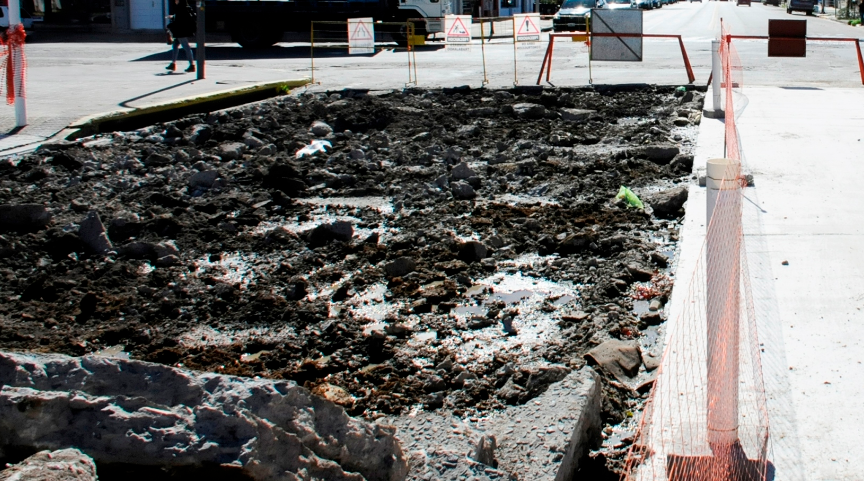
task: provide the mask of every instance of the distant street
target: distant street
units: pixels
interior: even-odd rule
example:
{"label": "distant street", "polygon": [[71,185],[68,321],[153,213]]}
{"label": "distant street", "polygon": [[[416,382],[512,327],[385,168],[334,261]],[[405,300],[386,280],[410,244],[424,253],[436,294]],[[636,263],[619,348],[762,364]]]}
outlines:
{"label": "distant street", "polygon": [[[309,43],[284,42],[268,50],[250,51],[231,43],[208,43],[207,81],[195,81],[194,75],[166,74],[164,67],[170,60],[170,48],[162,42],[122,43],[115,38],[88,36],[76,42],[72,36],[59,43],[39,37],[38,30],[27,47],[30,126],[19,133],[16,142],[35,141],[57,132],[72,121],[86,115],[141,106],[257,82],[308,77],[312,75]],[[430,41],[413,55],[387,47],[373,56],[349,56],[343,48],[315,48],[314,55],[316,89],[366,88],[397,89],[405,87],[416,71],[417,87],[483,86],[485,79],[492,88],[535,84],[547,43],[545,32],[540,43],[522,44],[515,52],[511,40],[499,37],[508,23],[498,22],[494,39],[483,47],[476,38],[469,51],[447,50],[441,42]],[[766,35],[768,18],[807,19],[809,35],[856,37],[864,33],[864,28],[850,27],[829,19],[786,14],[784,9],[754,3],[752,7],[738,7],[732,2],[707,1],[703,3],[679,3],[643,13],[646,33],[682,34],[698,83],[704,86],[710,73],[710,43],[719,34],[721,18],[735,34]],[[744,86],[769,85],[801,87],[861,87],[854,47],[851,43],[811,43],[805,59],[768,59],[766,41],[740,41],[735,43],[744,67]],[[643,63],[594,62],[589,72],[586,44],[560,40],[555,45],[551,84],[558,86],[585,85],[589,83],[631,83],[686,84],[687,80],[677,40],[645,39]],[[15,126],[11,109],[0,110],[0,133],[9,131]]]}

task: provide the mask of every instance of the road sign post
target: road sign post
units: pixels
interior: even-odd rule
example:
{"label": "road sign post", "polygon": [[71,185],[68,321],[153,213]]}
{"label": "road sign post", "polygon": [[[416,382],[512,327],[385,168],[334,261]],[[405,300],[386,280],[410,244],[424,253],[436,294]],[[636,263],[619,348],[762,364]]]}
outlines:
{"label": "road sign post", "polygon": [[[374,22],[372,18],[350,18],[348,22],[349,55],[364,54],[374,54],[375,50],[374,37]],[[410,32],[405,32],[410,42]]]}

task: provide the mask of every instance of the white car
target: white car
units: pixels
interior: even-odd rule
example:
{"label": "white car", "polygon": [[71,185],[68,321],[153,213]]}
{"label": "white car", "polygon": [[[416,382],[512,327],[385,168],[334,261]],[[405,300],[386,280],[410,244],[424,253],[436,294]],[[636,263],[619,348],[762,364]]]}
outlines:
{"label": "white car", "polygon": [[[9,27],[9,11],[8,6],[4,5],[0,7],[0,28],[5,29]],[[26,12],[22,12],[22,16],[21,21],[26,31],[32,29],[33,24],[33,20]]]}

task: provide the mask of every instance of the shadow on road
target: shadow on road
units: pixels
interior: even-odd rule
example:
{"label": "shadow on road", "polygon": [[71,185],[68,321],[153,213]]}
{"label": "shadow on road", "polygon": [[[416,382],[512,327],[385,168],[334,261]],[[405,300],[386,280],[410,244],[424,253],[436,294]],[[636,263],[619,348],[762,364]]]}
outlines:
{"label": "shadow on road", "polygon": [[192,79],[170,86],[151,92],[129,99],[119,103],[118,105],[125,108],[136,108],[127,104],[137,101],[147,97],[179,87],[197,81],[193,77]]}
{"label": "shadow on road", "polygon": [[[237,46],[206,46],[206,60],[256,60],[310,58],[310,46],[286,46],[278,45],[273,47],[262,49],[247,49]],[[336,58],[349,56],[347,46],[341,47],[316,47],[314,51],[314,58]],[[164,51],[152,54],[133,60],[134,62],[145,61],[171,61],[171,52],[170,48]],[[403,53],[407,51],[403,48],[398,48],[394,45],[390,48],[386,48],[373,54],[351,55],[353,57],[373,57],[383,51],[395,51]],[[426,45],[416,47],[416,52],[427,52],[442,49],[445,45]],[[185,59],[185,55],[181,54],[178,59]]]}

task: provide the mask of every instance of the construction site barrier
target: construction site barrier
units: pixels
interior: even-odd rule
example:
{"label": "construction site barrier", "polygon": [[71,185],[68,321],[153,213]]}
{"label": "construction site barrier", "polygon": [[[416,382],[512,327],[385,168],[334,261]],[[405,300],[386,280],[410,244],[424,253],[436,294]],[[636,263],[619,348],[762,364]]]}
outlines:
{"label": "construction site barrier", "polygon": [[[864,84],[864,58],[862,58],[862,53],[860,43],[861,39],[855,38],[814,37],[804,37],[806,41],[842,42],[853,42],[856,48],[859,71],[863,86]],[[732,39],[743,40],[800,40],[800,38],[774,37],[764,36],[742,35],[735,35],[729,34],[724,37],[726,43],[731,43]]]}
{"label": "construction site barrier", "polygon": [[625,463],[623,481],[767,481],[773,479],[774,467],[770,460],[770,432],[756,313],[743,234],[742,207],[746,182],[742,182],[742,156],[737,132],[735,99],[743,85],[743,68],[721,20],[721,39],[715,67],[725,90],[725,157],[707,161],[706,184],[707,227],[705,239],[689,284],[677,283],[670,302],[671,310],[663,358]]}
{"label": "construction site barrier", "polygon": [[[695,77],[681,35],[664,34],[612,33],[595,33],[588,31],[581,32],[561,33],[554,33],[549,35],[549,42],[547,48],[536,84],[540,86],[544,72],[546,73],[546,81],[550,83],[554,45],[555,38],[568,38],[575,39],[588,36],[587,40],[589,47],[591,44],[591,38],[596,37],[639,38],[677,38],[680,46],[685,67],[689,83],[694,83]],[[589,67],[591,62],[589,53]]]}
{"label": "construction site barrier", "polygon": [[[408,79],[406,85],[417,85],[416,48],[413,47],[417,42],[415,32],[415,23],[409,20],[404,22],[371,22],[374,32],[372,32],[371,48],[372,52],[365,55],[371,55],[384,50],[405,50],[407,61]],[[311,25],[310,40],[310,77],[312,83],[317,83],[315,79],[315,49],[326,49],[332,52],[342,51],[346,54],[350,54],[349,33],[349,21],[312,21]]]}

